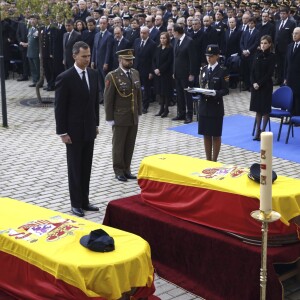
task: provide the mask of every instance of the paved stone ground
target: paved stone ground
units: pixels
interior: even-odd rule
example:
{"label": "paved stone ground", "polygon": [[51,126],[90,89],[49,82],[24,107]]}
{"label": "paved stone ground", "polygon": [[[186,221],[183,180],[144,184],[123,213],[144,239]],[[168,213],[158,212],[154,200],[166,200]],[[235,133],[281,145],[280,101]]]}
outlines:
{"label": "paved stone ground", "polygon": [[[0,197],[9,197],[65,213],[70,213],[70,208],[67,179],[65,147],[55,133],[55,128],[53,108],[37,108],[20,105],[20,99],[35,98],[35,89],[28,87],[29,82],[21,82],[11,79],[6,81],[7,108],[9,128],[0,127]],[[164,119],[154,116],[158,109],[157,103],[151,105],[148,114],[142,116],[131,170],[136,174],[142,159],[146,156],[162,153],[176,153],[201,158],[205,158],[202,139],[167,130],[167,128],[181,124],[170,120],[176,113],[176,107],[171,107],[169,117]],[[103,106],[100,107],[101,115],[100,134],[96,141],[90,193],[90,201],[100,207],[100,213],[87,212],[86,218],[94,222],[102,223],[108,201],[137,194],[140,190],[136,182],[132,181],[121,183],[115,180],[112,170],[111,155],[111,128],[105,124]],[[229,164],[236,164],[242,166],[249,166],[255,162],[259,162],[258,154],[245,150],[226,145],[222,145],[219,161]],[[181,300],[202,299],[158,277],[155,283],[157,289],[156,293],[162,300],[172,299]],[[225,98],[226,114],[240,114],[249,115],[249,93],[235,91]],[[278,158],[274,158],[273,162],[274,168],[278,174],[300,178],[300,164]],[[286,300],[300,300],[300,283],[293,279],[284,283]],[[54,96],[54,92],[41,92],[44,97]],[[245,134],[251,138],[251,127]],[[2,112],[0,119],[2,125]]]}

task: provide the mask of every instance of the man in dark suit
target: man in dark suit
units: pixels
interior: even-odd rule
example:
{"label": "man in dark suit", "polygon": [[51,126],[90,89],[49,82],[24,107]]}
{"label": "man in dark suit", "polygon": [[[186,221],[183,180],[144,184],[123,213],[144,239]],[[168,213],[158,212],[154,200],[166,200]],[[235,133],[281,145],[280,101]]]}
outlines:
{"label": "man in dark suit", "polygon": [[226,25],[223,21],[223,17],[224,13],[220,10],[218,10],[215,14],[215,21],[212,25],[212,27],[216,29],[218,38],[218,44],[220,49],[220,53],[223,55],[224,55],[225,49],[225,34],[228,28],[227,23]]}
{"label": "man in dark suit", "polygon": [[79,11],[77,15],[75,15],[74,20],[74,21],[81,20],[85,22],[86,22],[86,18],[91,15],[90,14],[90,13],[87,9],[87,5],[85,1],[83,0],[79,0],[78,3]]}
{"label": "man in dark suit", "polygon": [[76,42],[81,40],[81,34],[78,32],[74,30],[74,24],[73,20],[70,19],[65,21],[65,25],[66,31],[64,34],[63,39],[63,52],[64,56],[63,59],[63,63],[65,67],[65,69],[67,69],[71,68],[74,64],[74,60],[72,50],[73,46]]}
{"label": "man in dark suit", "polygon": [[154,41],[149,38],[149,27],[143,26],[140,30],[140,38],[136,39],[134,43],[134,54],[135,52],[134,68],[139,71],[141,83],[144,88],[143,97],[143,113],[147,113],[150,101],[151,95],[151,88],[153,76],[152,71],[152,60],[154,53],[156,45]]}
{"label": "man in dark suit", "polygon": [[155,25],[156,29],[158,29],[161,34],[161,32],[165,32],[167,31],[167,27],[165,25],[164,27],[163,21],[163,17],[160,15],[156,15],[155,18]]}
{"label": "man in dark suit", "polygon": [[204,33],[202,47],[203,45],[201,61],[204,64],[206,64],[206,58],[205,53],[207,46],[207,45],[214,44],[218,44],[218,33],[215,28],[212,27],[212,22],[210,16],[206,15],[203,19],[203,28],[201,29],[203,32]]}
{"label": "man in dark suit", "polygon": [[196,55],[196,61],[197,65],[196,69],[197,71],[195,75],[194,86],[197,87],[199,86],[199,78],[201,63],[201,59],[203,55],[203,41],[204,33],[201,29],[201,20],[198,18],[193,18],[192,25],[192,32],[190,33],[190,37],[193,39],[195,47]]}
{"label": "man in dark suit", "polygon": [[193,102],[191,94],[184,90],[185,88],[193,86],[194,78],[198,71],[197,66],[196,53],[193,40],[184,33],[184,28],[178,24],[174,24],[173,32],[174,36],[177,40],[174,50],[174,61],[173,76],[175,80],[176,85],[177,97],[177,116],[171,120],[184,120],[184,123],[187,124],[192,122],[193,114]]}
{"label": "man in dark suit", "polygon": [[119,63],[119,68],[109,73],[105,79],[105,87],[104,98],[106,118],[107,124],[112,125],[113,134],[112,145],[113,167],[116,178],[120,181],[124,182],[130,179],[136,179],[136,176],[132,174],[130,169],[138,127],[139,117],[142,113],[142,100],[141,85],[138,70],[132,69],[134,56],[132,49],[126,49],[118,51]]}
{"label": "man in dark suit", "polygon": [[96,27],[96,22],[91,16],[87,21],[87,26],[88,30],[83,31],[82,36],[82,40],[89,45],[91,52],[91,56],[92,54],[93,48],[95,36],[97,32]]}
{"label": "man in dark suit", "polygon": [[108,72],[112,70],[113,54],[112,52],[113,42],[114,41],[113,36],[107,29],[108,23],[108,19],[103,16],[100,20],[100,30],[95,36],[91,62],[91,67],[98,70],[100,83],[100,103],[103,102],[104,82],[105,77]]}
{"label": "man in dark suit", "polygon": [[28,22],[26,18],[25,21],[19,21],[16,33],[16,38],[18,42],[19,47],[22,59],[23,71],[23,73],[21,77],[16,80],[19,81],[27,81],[29,76],[29,65],[27,55],[27,45],[26,47],[28,40],[27,38],[28,34],[28,28],[26,23],[24,22]]}
{"label": "man in dark suit", "polygon": [[259,44],[259,31],[255,28],[256,24],[255,22],[256,22],[254,18],[250,18],[248,23],[249,29],[249,30],[243,32],[240,40],[241,62],[241,67],[242,77],[244,85],[242,90],[245,91],[250,91],[250,74],[252,63],[253,58]]}
{"label": "man in dark suit", "polygon": [[117,53],[119,51],[123,50],[128,49],[129,43],[129,41],[123,37],[123,29],[120,27],[118,26],[114,28],[114,35],[113,54],[113,65],[112,69],[115,70],[119,65],[119,59]]}
{"label": "man in dark suit", "polygon": [[42,50],[43,64],[44,74],[47,81],[47,86],[42,89],[49,91],[54,91],[55,82],[54,73],[54,69],[53,58],[51,55],[51,43],[52,39],[51,35],[53,31],[51,31],[50,22],[49,17],[45,18],[45,25],[42,30],[41,34]]}
{"label": "man in dark suit", "polygon": [[63,24],[63,20],[61,16],[57,16],[56,23],[51,29],[51,46],[50,55],[53,59],[53,63],[54,81],[55,82],[57,76],[65,70],[65,68],[63,62],[64,53],[63,50],[64,46],[63,45],[63,38],[64,34],[66,31],[65,25]]}
{"label": "man in dark suit", "polygon": [[287,8],[282,8],[280,11],[280,16],[281,20],[277,22],[276,26],[275,43],[275,51],[277,59],[277,71],[276,69],[277,81],[274,83],[277,85],[281,85],[283,82],[284,78],[284,63],[287,51],[287,47],[292,41],[292,34],[295,27],[295,23],[292,21],[288,19],[288,14],[289,12]]}
{"label": "man in dark suit", "polygon": [[84,216],[84,210],[89,211],[98,211],[98,208],[90,204],[89,199],[89,187],[93,157],[94,141],[98,133],[99,119],[99,99],[98,76],[97,72],[86,67],[90,64],[90,51],[89,46],[85,43],[80,41],[74,44],[73,49],[73,53],[75,64],[57,77],[55,93],[55,108],[56,132],[60,137],[63,143],[66,144],[69,187],[72,213],[80,217]]}
{"label": "man in dark suit", "polygon": [[293,32],[293,42],[290,44],[288,46],[285,63],[284,83],[291,88],[293,92],[294,100],[293,114],[299,116],[300,114],[300,74],[299,70],[300,62],[300,27],[296,27]]}
{"label": "man in dark suit", "polygon": [[133,47],[134,41],[138,38],[140,37],[140,29],[139,22],[137,18],[133,18],[131,21],[131,30],[126,32],[126,34],[124,34],[124,36],[129,42],[129,48]]}
{"label": "man in dark suit", "polygon": [[154,41],[158,46],[160,42],[160,31],[154,26],[155,20],[155,18],[151,16],[147,16],[145,21],[147,26],[149,30],[149,38]]}
{"label": "man in dark suit", "polygon": [[259,40],[262,36],[267,35],[271,36],[273,42],[274,44],[275,34],[275,25],[270,22],[269,12],[263,12],[262,15],[262,22],[257,25],[256,27],[259,31]]}
{"label": "man in dark suit", "polygon": [[[239,71],[240,65],[240,42],[242,31],[238,30],[236,25],[236,19],[232,17],[228,20],[229,25],[229,29],[226,31],[225,36],[225,53],[224,51],[225,59],[225,64],[228,69],[229,73],[235,73],[239,74],[241,72]],[[229,87],[234,89],[238,86],[237,85],[239,78],[235,77],[229,77]]]}
{"label": "man in dark suit", "polygon": [[28,60],[33,83],[28,86],[31,87],[35,87],[40,78],[40,74],[39,43],[39,39],[37,25],[37,16],[33,14],[30,18],[30,23],[32,27],[29,29],[28,34],[28,43],[26,44],[27,48],[27,56]]}

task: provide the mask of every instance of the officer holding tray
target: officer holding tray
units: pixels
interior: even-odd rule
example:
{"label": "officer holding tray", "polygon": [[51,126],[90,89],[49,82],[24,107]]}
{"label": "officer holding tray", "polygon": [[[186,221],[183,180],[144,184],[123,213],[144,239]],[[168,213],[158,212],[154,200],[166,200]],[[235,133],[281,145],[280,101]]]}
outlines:
{"label": "officer holding tray", "polygon": [[229,93],[228,85],[229,81],[229,77],[225,68],[218,63],[220,50],[218,45],[213,44],[207,46],[205,55],[208,63],[208,65],[203,68],[200,83],[201,88],[188,89],[189,92],[201,92],[201,98],[199,102],[198,112],[199,116],[198,121],[198,134],[204,135],[204,144],[206,156],[206,159],[212,161],[217,161],[220,150],[224,111],[223,97]]}

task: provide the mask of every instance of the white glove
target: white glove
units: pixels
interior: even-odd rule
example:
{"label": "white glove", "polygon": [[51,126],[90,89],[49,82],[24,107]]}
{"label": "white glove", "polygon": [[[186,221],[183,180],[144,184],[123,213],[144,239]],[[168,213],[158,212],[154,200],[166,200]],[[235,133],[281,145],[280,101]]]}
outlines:
{"label": "white glove", "polygon": [[214,90],[212,90],[211,96],[216,96],[216,91]]}
{"label": "white glove", "polygon": [[113,126],[115,124],[114,120],[110,120],[112,121],[106,121],[106,124],[110,126]]}

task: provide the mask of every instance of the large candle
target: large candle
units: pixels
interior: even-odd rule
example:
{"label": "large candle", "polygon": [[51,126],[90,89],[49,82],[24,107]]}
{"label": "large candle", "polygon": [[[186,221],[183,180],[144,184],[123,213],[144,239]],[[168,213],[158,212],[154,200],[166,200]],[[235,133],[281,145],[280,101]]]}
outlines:
{"label": "large candle", "polygon": [[260,166],[261,170],[260,175],[260,210],[264,212],[271,211],[272,209],[272,159],[273,137],[273,132],[262,132],[261,135],[261,149],[260,153],[261,157]]}

